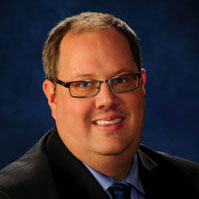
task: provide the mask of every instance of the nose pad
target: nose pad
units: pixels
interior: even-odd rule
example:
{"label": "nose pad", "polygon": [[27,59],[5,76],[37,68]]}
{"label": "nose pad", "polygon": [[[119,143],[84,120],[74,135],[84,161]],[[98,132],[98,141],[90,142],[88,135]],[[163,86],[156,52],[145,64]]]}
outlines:
{"label": "nose pad", "polygon": [[119,102],[117,98],[114,94],[109,84],[107,83],[103,84],[102,83],[100,91],[96,97],[95,102],[95,107],[98,109],[103,109],[107,110],[110,109],[114,109],[118,107],[119,106]]}
{"label": "nose pad", "polygon": [[104,92],[102,91],[103,89],[104,86],[105,88],[104,89],[108,90],[105,92],[110,92],[111,95],[114,95],[114,93],[111,86],[107,80],[105,80],[105,81],[101,83],[101,85],[96,88],[100,90],[100,92]]}

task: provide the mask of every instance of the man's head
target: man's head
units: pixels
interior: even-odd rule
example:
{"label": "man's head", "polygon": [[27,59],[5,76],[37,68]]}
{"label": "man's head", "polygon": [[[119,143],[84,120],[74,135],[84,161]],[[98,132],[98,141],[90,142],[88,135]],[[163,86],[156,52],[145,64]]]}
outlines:
{"label": "man's head", "polygon": [[[141,60],[139,44],[134,32],[123,22],[109,15],[94,13],[86,13],[79,16],[72,17],[58,25],[61,30],[56,28],[50,32],[51,34],[44,49],[44,67],[46,71],[48,79],[44,81],[43,88],[48,100],[60,136],[63,142],[74,155],[81,160],[87,163],[90,161],[94,162],[103,157],[121,156],[125,157],[130,155],[132,157],[138,147],[141,137],[144,119],[145,109],[145,102],[144,98],[145,90],[145,71],[141,69]],[[60,84],[56,84],[57,80],[64,82],[73,82],[74,89],[80,89],[80,93],[76,92],[77,95],[82,96],[82,92],[90,86],[93,91],[99,91],[97,95],[88,97],[80,98],[71,96],[71,89],[67,88]],[[92,85],[88,80],[99,80],[104,82],[101,86],[92,87]],[[118,93],[110,89],[115,85],[120,87],[116,91],[120,90],[125,92]],[[129,78],[122,76],[128,74],[137,73],[140,72],[141,76],[135,75]],[[119,76],[109,84],[105,80],[114,78]],[[127,28],[126,32],[133,38],[127,37],[128,34],[120,31]],[[127,90],[123,84],[133,89]],[[128,82],[133,82],[133,86]],[[107,25],[108,21],[111,24]],[[69,27],[71,28],[68,32]]]}
{"label": "man's head", "polygon": [[42,56],[44,71],[47,79],[54,81],[56,80],[58,72],[59,49],[61,41],[66,34],[70,32],[70,34],[80,34],[85,32],[89,32],[99,30],[106,29],[113,26],[119,31],[123,33],[127,38],[131,47],[132,53],[135,61],[139,71],[141,68],[142,62],[140,48],[139,41],[134,31],[123,21],[118,18],[114,17],[113,15],[100,13],[90,12],[86,12],[78,15],[73,16],[62,21],[54,28],[50,31],[49,36],[45,44],[43,51],[43,58]]}

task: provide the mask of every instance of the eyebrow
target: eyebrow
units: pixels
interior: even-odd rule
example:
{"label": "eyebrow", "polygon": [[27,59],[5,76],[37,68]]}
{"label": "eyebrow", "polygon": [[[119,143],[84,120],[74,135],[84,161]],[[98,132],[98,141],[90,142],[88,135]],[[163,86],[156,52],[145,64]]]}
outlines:
{"label": "eyebrow", "polygon": [[[120,70],[115,72],[110,75],[110,77],[113,77],[118,76],[122,73],[126,72],[127,73],[133,73],[133,72],[132,70],[126,69],[122,69]],[[91,74],[81,73],[83,74],[79,73],[81,74],[76,74],[78,75],[73,78],[84,77],[96,77],[96,74]],[[133,71],[135,72],[139,72],[137,71]]]}
{"label": "eyebrow", "polygon": [[91,77],[92,75],[92,77],[97,75],[93,74],[77,74],[79,75],[75,76],[75,78],[80,77]]}
{"label": "eyebrow", "polygon": [[127,69],[122,69],[118,71],[117,70],[114,74],[113,72],[113,77],[116,76],[120,75],[120,74],[125,72],[126,73],[134,73],[135,72],[136,73],[138,71],[135,71]]}

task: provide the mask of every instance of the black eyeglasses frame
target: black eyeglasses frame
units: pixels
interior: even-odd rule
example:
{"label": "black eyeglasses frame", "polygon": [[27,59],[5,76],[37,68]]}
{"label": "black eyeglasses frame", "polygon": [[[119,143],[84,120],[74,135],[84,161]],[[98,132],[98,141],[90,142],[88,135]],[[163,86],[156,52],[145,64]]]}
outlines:
{"label": "black eyeglasses frame", "polygon": [[[54,82],[56,83],[65,87],[65,88],[69,88],[69,92],[71,96],[71,97],[78,98],[88,98],[92,97],[97,96],[101,89],[101,84],[104,83],[108,83],[108,84],[110,88],[113,93],[123,93],[128,92],[134,90],[135,90],[140,86],[139,82],[139,78],[140,79],[142,75],[141,76],[141,72],[137,72],[135,73],[131,73],[118,76],[105,80],[93,80],[99,82],[100,84],[98,90],[98,91],[95,95],[87,96],[75,96],[71,94],[70,88],[70,84],[73,83],[81,82],[86,81],[94,81],[92,80],[81,80],[77,81],[65,82],[58,79]],[[137,86],[135,88],[127,90],[120,92],[116,92],[114,91],[112,86],[110,82],[111,82],[111,80],[118,78],[121,76],[121,77],[125,75],[134,75],[136,74],[138,79],[137,79],[138,81]]]}

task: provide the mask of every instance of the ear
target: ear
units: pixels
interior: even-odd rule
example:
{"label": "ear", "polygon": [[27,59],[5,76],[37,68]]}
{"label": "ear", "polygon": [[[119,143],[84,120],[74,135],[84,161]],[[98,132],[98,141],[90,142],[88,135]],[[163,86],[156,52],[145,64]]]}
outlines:
{"label": "ear", "polygon": [[141,70],[142,80],[142,89],[145,96],[146,93],[145,85],[146,83],[146,71],[143,67]]}
{"label": "ear", "polygon": [[52,116],[55,120],[56,116],[56,99],[55,90],[54,86],[55,87],[53,82],[47,79],[43,82],[43,90],[48,100],[48,103],[51,109]]}

